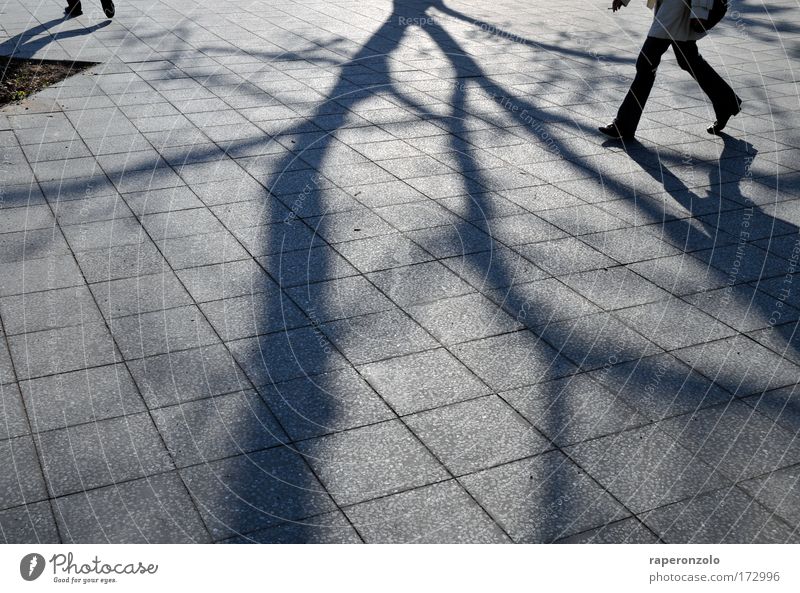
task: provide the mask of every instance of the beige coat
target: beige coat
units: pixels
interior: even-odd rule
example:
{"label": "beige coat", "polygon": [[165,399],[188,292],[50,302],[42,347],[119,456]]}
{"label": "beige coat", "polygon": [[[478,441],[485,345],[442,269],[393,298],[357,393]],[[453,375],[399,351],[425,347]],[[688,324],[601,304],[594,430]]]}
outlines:
{"label": "beige coat", "polygon": [[[689,23],[690,18],[706,19],[713,4],[713,0],[647,0],[647,6],[654,10],[654,19],[647,36],[678,41],[699,40],[707,33],[697,33],[690,28]],[[630,0],[621,0],[626,7]]]}

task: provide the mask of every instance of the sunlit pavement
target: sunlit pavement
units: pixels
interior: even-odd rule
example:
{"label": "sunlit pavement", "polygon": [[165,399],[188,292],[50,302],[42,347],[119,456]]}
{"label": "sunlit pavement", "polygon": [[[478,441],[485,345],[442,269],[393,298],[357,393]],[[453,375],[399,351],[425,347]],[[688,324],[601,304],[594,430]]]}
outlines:
{"label": "sunlit pavement", "polygon": [[594,130],[611,119],[633,75],[635,57],[652,16],[641,1],[614,15],[603,2],[369,0],[229,3],[119,1],[113,22],[90,0],[83,0],[84,17],[63,22],[61,2],[0,1],[0,53],[25,57],[96,61],[99,65],[0,112],[0,320],[0,538],[8,542],[799,542],[800,517],[800,340],[797,335],[800,238],[798,88],[800,22],[794,2],[735,2],[727,19],[699,46],[746,102],[722,138],[705,133],[714,114],[695,82],[666,55],[635,143],[607,142]]}

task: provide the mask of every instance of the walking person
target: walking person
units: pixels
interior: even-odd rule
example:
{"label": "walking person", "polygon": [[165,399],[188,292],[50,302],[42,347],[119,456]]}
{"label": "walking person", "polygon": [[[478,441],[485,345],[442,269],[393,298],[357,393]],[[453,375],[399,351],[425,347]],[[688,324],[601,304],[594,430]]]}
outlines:
{"label": "walking person", "polygon": [[[67,0],[67,6],[64,8],[65,18],[71,18],[79,16],[83,14],[80,0]],[[101,5],[107,18],[113,18],[115,14],[115,6],[113,0],[101,0]]]}
{"label": "walking person", "polygon": [[[716,134],[723,130],[730,118],[740,112],[742,101],[724,79],[703,59],[698,50],[697,41],[705,36],[709,13],[715,0],[648,0],[648,7],[654,8],[654,20],[636,62],[636,76],[612,124],[598,128],[601,132],[615,139],[633,139],[646,103],[653,86],[661,58],[671,45],[679,66],[693,77],[710,100],[715,111],[716,121],[706,129],[711,134]],[[611,8],[614,12],[627,5],[630,0],[613,0]]]}

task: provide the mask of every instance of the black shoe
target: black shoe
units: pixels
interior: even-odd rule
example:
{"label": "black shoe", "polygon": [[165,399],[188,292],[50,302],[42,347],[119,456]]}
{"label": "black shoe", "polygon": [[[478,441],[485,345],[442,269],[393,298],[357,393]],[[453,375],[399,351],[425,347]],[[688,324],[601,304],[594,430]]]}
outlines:
{"label": "black shoe", "polygon": [[70,18],[74,18],[83,15],[81,8],[71,8],[68,6],[64,8],[64,12],[65,18],[69,19]]}
{"label": "black shoe", "polygon": [[115,6],[112,0],[103,0],[102,4],[104,12],[107,18],[113,18],[115,14]]}
{"label": "black shoe", "polygon": [[734,110],[723,116],[718,116],[717,120],[712,125],[707,128],[707,132],[710,134],[717,135],[725,128],[730,118],[741,112],[742,101],[738,96],[736,99],[737,104]]}
{"label": "black shoe", "polygon": [[613,139],[624,140],[631,140],[634,138],[634,134],[621,131],[617,125],[616,120],[610,124],[604,126],[598,127],[599,131]]}

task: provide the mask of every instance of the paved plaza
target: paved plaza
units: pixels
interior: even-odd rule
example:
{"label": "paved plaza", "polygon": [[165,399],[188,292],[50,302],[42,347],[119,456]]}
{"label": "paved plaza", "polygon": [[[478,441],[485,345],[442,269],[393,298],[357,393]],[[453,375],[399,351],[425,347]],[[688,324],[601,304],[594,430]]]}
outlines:
{"label": "paved plaza", "polygon": [[746,103],[720,138],[705,133],[714,113],[694,81],[666,54],[635,143],[607,142],[595,129],[612,118],[634,74],[634,62],[652,16],[642,0],[614,14],[609,1],[479,0],[326,0],[230,2],[119,0],[114,21],[105,20],[98,1],[83,0],[84,16],[64,22],[62,0],[0,0],[0,54],[98,63],[0,114],[0,542],[529,542],[727,543],[800,542],[800,279],[793,277],[800,257],[800,18],[795,0],[734,0],[728,17],[699,47]]}

